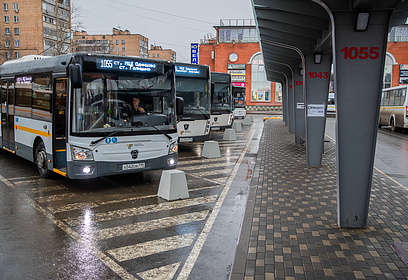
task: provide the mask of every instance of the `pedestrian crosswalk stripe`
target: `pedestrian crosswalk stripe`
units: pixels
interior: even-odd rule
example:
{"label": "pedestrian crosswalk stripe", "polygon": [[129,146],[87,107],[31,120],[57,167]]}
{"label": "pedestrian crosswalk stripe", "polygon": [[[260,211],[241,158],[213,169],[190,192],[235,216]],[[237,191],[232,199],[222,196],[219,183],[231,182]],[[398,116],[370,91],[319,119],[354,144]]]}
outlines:
{"label": "pedestrian crosswalk stripe", "polygon": [[173,279],[174,276],[177,270],[181,263],[180,262],[172,264],[165,266],[138,273],[137,275],[143,279],[144,280],[164,280]]}
{"label": "pedestrian crosswalk stripe", "polygon": [[67,204],[59,206],[50,206],[49,205],[48,210],[54,213],[59,213],[77,210],[80,210],[90,208],[94,208],[100,206],[94,202],[78,202],[80,203],[75,203]]}
{"label": "pedestrian crosswalk stripe", "polygon": [[58,186],[42,187],[35,187],[30,190],[33,193],[42,193],[60,190],[67,190],[68,188],[66,186],[62,185],[56,185]]}
{"label": "pedestrian crosswalk stripe", "polygon": [[[201,163],[208,165],[208,163],[215,162],[225,163],[225,158],[214,158],[210,159],[204,158],[198,158],[195,160],[183,160],[183,158],[179,157],[178,160],[177,166],[182,165],[187,165]],[[230,160],[230,162],[236,162],[236,161],[238,158],[238,156],[232,156],[227,158],[231,159]],[[190,158],[191,157],[187,158],[190,159]]]}
{"label": "pedestrian crosswalk stripe", "polygon": [[121,226],[110,228],[102,229],[94,233],[94,238],[97,240],[104,240],[121,236],[124,236],[158,229],[163,228],[200,221],[205,219],[209,211],[205,210],[206,211],[196,212],[180,215],[153,220],[146,221],[133,224],[129,224]]}
{"label": "pedestrian crosswalk stripe", "polygon": [[[93,222],[99,222],[139,215],[158,212],[161,211],[165,211],[179,208],[192,206],[201,204],[214,202],[217,198],[217,195],[210,195],[212,196],[199,197],[190,199],[182,200],[167,202],[156,204],[148,205],[135,208],[129,208],[94,214],[91,218]],[[85,220],[82,216],[77,218],[69,218],[64,220],[68,225],[72,226],[76,226],[80,224]]]}
{"label": "pedestrian crosswalk stripe", "polygon": [[75,198],[78,197],[83,197],[79,194],[73,193],[64,193],[66,194],[62,194],[47,196],[35,198],[38,203],[50,202],[54,201],[58,201]]}
{"label": "pedestrian crosswalk stripe", "polygon": [[203,166],[204,165],[194,165],[186,167],[180,167],[179,169],[184,171],[193,170],[197,170],[219,168],[230,167],[235,165],[235,162],[227,163],[223,162],[223,163],[212,165],[207,164]]}
{"label": "pedestrian crosswalk stripe", "polygon": [[202,172],[192,173],[193,174],[197,176],[207,176],[223,174],[230,174],[232,170],[232,168],[227,168],[229,169],[214,170]]}
{"label": "pedestrian crosswalk stripe", "polygon": [[113,249],[106,252],[117,260],[117,261],[122,262],[130,260],[160,253],[181,248],[186,247],[191,245],[197,233],[188,233],[190,234],[179,235],[151,241],[146,242]]}

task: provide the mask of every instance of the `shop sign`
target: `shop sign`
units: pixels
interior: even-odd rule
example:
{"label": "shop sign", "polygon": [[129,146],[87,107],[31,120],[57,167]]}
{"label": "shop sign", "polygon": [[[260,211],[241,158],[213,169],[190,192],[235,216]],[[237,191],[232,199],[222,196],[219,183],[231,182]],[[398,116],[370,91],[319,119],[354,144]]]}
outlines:
{"label": "shop sign", "polygon": [[244,64],[228,64],[227,67],[228,70],[233,70],[235,69],[240,70],[244,70],[246,69],[246,65]]}
{"label": "shop sign", "polygon": [[236,82],[238,82],[242,81],[240,82],[245,82],[245,76],[231,76],[231,81]]}
{"label": "shop sign", "polygon": [[198,43],[191,43],[191,64],[198,64]]}
{"label": "shop sign", "polygon": [[235,86],[241,87],[245,87],[245,82],[232,82],[232,85]]}
{"label": "shop sign", "polygon": [[228,74],[229,72],[232,76],[237,75],[245,75],[245,70],[228,70]]}

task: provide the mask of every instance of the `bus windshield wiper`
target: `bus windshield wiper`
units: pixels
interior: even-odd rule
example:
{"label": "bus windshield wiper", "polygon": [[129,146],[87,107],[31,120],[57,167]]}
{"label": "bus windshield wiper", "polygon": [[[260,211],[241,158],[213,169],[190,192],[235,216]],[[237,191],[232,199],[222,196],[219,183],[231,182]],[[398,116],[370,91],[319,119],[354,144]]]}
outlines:
{"label": "bus windshield wiper", "polygon": [[91,142],[90,145],[91,146],[92,146],[103,140],[116,134],[118,131],[115,131],[97,140]]}
{"label": "bus windshield wiper", "polygon": [[158,131],[162,133],[164,135],[171,141],[172,139],[172,137],[166,133],[159,129],[155,126],[151,126],[154,128]]}

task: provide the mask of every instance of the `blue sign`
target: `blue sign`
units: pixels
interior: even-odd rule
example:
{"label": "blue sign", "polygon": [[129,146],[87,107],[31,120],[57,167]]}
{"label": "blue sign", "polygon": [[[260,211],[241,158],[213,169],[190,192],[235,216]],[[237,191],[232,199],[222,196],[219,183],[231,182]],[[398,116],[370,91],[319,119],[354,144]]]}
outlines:
{"label": "blue sign", "polygon": [[194,75],[199,75],[200,73],[200,69],[195,67],[181,66],[177,66],[176,64],[175,69],[176,74],[184,74],[189,75],[187,74]]}
{"label": "blue sign", "polygon": [[157,66],[155,63],[135,61],[122,59],[97,59],[96,69],[107,70],[119,70],[123,71],[144,72],[156,72]]}
{"label": "blue sign", "polygon": [[198,64],[198,49],[199,51],[198,46],[200,44],[196,43],[191,43],[191,64]]}

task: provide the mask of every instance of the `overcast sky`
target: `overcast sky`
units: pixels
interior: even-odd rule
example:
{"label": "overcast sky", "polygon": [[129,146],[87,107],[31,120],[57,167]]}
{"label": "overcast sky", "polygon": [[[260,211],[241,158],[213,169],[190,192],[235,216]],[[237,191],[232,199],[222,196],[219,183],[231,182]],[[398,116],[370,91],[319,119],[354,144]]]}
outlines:
{"label": "overcast sky", "polygon": [[208,34],[216,35],[213,26],[219,25],[221,19],[253,19],[253,13],[251,0],[155,0],[151,1],[141,0],[73,0],[73,4],[81,9],[81,18],[84,24],[86,30],[89,35],[104,34],[112,34],[113,27],[129,30],[131,34],[140,34],[148,38],[149,42],[149,50],[151,43],[160,46],[164,49],[171,49],[177,53],[177,61],[182,62],[190,62],[190,43],[198,43]]}

